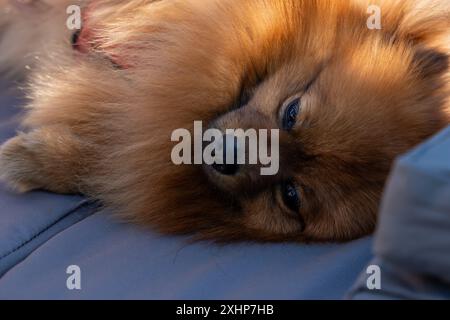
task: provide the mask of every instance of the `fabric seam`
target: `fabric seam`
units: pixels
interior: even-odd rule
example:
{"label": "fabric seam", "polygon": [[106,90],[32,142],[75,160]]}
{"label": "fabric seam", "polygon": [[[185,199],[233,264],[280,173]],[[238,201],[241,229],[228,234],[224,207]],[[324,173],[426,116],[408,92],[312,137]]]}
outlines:
{"label": "fabric seam", "polygon": [[34,240],[55,225],[72,214],[80,209],[93,203],[93,202],[88,200],[84,200],[79,204],[75,207],[51,223],[28,239],[19,244],[18,246],[11,250],[0,256],[0,261],[19,250]]}

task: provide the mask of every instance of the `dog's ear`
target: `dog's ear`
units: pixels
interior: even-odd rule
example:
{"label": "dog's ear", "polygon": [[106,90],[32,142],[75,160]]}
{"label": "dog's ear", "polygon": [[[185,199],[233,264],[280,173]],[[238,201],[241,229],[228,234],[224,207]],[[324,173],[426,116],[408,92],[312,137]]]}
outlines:
{"label": "dog's ear", "polygon": [[450,59],[448,55],[435,49],[431,49],[423,47],[418,47],[414,55],[413,61],[420,75],[424,78],[428,78],[441,75],[449,69],[449,63]]}
{"label": "dog's ear", "polygon": [[448,34],[450,29],[450,5],[447,1],[433,0],[419,0],[415,1],[393,0],[380,0],[383,5],[382,12],[383,28],[395,38],[408,41],[418,45],[429,45],[437,40]]}
{"label": "dog's ear", "polygon": [[450,5],[447,1],[431,0],[404,1],[402,0],[381,0],[386,7],[383,15],[384,23],[383,28],[392,43],[405,43],[414,48],[415,52],[413,58],[413,63],[416,67],[419,74],[424,78],[434,77],[442,74],[447,71],[449,67],[450,41]]}

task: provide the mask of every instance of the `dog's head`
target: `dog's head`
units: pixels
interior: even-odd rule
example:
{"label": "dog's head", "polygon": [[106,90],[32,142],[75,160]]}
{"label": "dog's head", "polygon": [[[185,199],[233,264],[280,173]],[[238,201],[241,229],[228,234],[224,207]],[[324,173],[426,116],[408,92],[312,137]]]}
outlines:
{"label": "dog's head", "polygon": [[[394,25],[383,30],[369,30],[366,24],[368,16],[356,6],[326,8],[312,5],[304,16],[281,15],[282,21],[275,15],[272,27],[279,29],[267,39],[258,39],[257,30],[251,37],[257,47],[248,46],[248,62],[242,66],[243,73],[232,109],[210,122],[210,126],[221,130],[225,136],[227,129],[258,129],[279,130],[279,159],[274,155],[273,161],[279,160],[279,169],[276,175],[261,175],[260,164],[241,164],[203,166],[209,181],[238,204],[242,213],[238,220],[248,229],[262,231],[258,234],[277,235],[282,239],[293,237],[318,240],[345,240],[368,234],[374,227],[382,190],[394,158],[425,139],[447,123],[448,119],[444,114],[443,75],[448,69],[448,56],[436,49],[427,48],[409,33],[402,34]],[[238,140],[229,140],[225,152],[239,151]],[[245,153],[259,151],[250,149],[250,140],[246,140]]]}
{"label": "dog's head", "polygon": [[[136,202],[136,208],[147,212],[148,218],[165,231],[181,233],[199,230],[202,236],[222,239],[293,240],[347,240],[367,234],[373,230],[382,190],[394,158],[430,136],[449,122],[445,112],[448,95],[448,55],[439,45],[439,38],[448,26],[448,20],[435,12],[415,11],[400,1],[380,1],[382,30],[367,27],[369,16],[365,1],[288,1],[284,0],[250,1],[212,1],[207,3],[193,0],[176,6],[167,11],[145,7],[133,16],[140,34],[130,31],[135,22],[130,18],[126,31],[120,32],[120,23],[115,23],[115,41],[104,47],[116,55],[142,64],[131,76],[140,92],[149,92],[151,102],[146,102],[154,123],[151,140],[160,148],[151,154],[158,170],[148,173],[151,191],[143,189],[141,198],[149,201]],[[170,149],[165,144],[172,131],[178,128],[191,129],[195,120],[201,120],[210,128],[218,129],[225,135],[227,129],[274,129],[279,131],[279,170],[273,175],[261,175],[261,164],[177,166],[169,161]],[[145,16],[164,22],[147,25],[143,22]],[[274,140],[268,139],[268,150]],[[140,198],[135,193],[130,199]]]}

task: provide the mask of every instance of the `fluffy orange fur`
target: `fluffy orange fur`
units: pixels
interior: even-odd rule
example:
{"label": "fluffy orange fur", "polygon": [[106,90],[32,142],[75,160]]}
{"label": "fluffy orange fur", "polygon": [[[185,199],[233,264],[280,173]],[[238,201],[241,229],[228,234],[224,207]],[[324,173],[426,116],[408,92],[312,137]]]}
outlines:
{"label": "fluffy orange fur", "polygon": [[[373,231],[382,190],[394,158],[429,137],[450,122],[450,76],[448,63],[450,22],[448,5],[433,1],[369,1],[382,8],[382,30],[369,30],[366,25],[368,1],[302,0],[182,0],[165,1],[137,0],[131,1],[97,0],[89,13],[89,27],[96,37],[88,54],[70,53],[68,38],[60,42],[60,49],[51,49],[51,58],[35,66],[29,90],[30,100],[24,124],[25,132],[5,143],[0,150],[0,174],[8,184],[22,192],[40,188],[63,193],[80,192],[98,200],[125,219],[151,226],[164,233],[193,234],[200,239],[278,241],[344,241],[362,236]],[[264,178],[249,168],[232,177],[218,176],[202,166],[175,166],[171,161],[171,132],[178,128],[192,129],[194,119],[221,128],[279,128],[278,113],[281,106],[295,96],[301,96],[302,112],[293,131],[281,133],[281,171],[276,177]],[[294,178],[300,190],[301,204],[299,212],[292,213],[280,199],[280,182]],[[6,34],[23,23],[10,19],[0,26]],[[236,110],[236,102],[244,91],[251,97],[247,103]],[[65,27],[56,23],[40,27],[41,32]],[[128,68],[118,68],[109,60],[117,56]],[[30,27],[20,26],[21,32],[27,33]],[[54,5],[62,11],[63,4],[56,1]],[[9,60],[17,58],[12,50]],[[312,83],[308,91],[303,90],[308,83]]]}

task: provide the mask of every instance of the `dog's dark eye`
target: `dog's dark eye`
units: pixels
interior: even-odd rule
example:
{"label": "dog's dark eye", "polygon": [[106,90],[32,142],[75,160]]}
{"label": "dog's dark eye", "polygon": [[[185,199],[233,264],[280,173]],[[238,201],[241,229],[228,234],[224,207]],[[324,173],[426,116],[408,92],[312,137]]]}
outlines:
{"label": "dog's dark eye", "polygon": [[288,104],[284,111],[282,122],[283,129],[289,131],[293,128],[297,120],[297,117],[300,110],[300,99],[298,98]]}
{"label": "dog's dark eye", "polygon": [[296,186],[293,182],[289,181],[284,183],[281,186],[281,192],[283,201],[287,208],[288,208],[294,212],[297,213],[299,212],[301,202],[300,201],[299,193]]}

